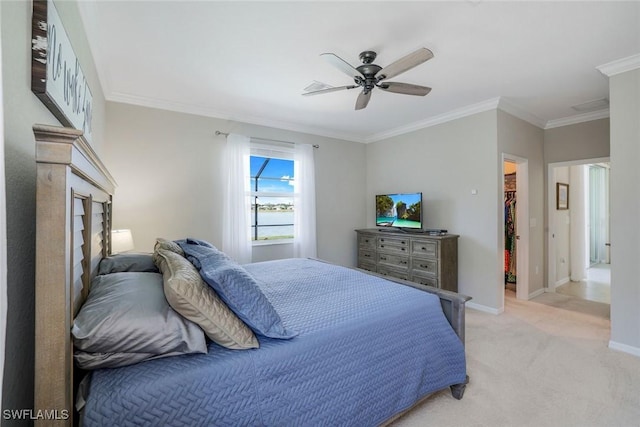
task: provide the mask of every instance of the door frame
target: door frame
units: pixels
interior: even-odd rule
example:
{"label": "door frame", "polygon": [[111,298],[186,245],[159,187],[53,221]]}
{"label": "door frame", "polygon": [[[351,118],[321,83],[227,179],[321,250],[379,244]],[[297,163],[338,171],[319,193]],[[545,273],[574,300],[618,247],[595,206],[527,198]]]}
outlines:
{"label": "door frame", "polygon": [[546,245],[547,247],[547,283],[545,287],[545,292],[556,292],[556,246],[554,238],[556,230],[555,217],[554,213],[555,209],[555,193],[554,168],[561,167],[583,165],[610,162],[610,157],[602,157],[598,158],[549,163],[547,167],[547,239]]}
{"label": "door frame", "polygon": [[[516,245],[516,268],[517,274],[516,295],[516,299],[529,300],[529,250],[530,242],[529,231],[530,227],[529,212],[529,182],[528,159],[518,156],[503,152],[501,156],[501,193],[500,202],[503,208],[500,212],[504,212],[504,195],[505,189],[504,180],[505,170],[504,166],[505,160],[516,164],[516,189],[517,193],[516,218],[516,234],[518,237]],[[502,300],[502,306],[504,309],[504,256],[505,238],[504,234],[505,224],[504,214],[500,216],[500,240],[500,260],[499,264],[501,268],[500,293]]]}

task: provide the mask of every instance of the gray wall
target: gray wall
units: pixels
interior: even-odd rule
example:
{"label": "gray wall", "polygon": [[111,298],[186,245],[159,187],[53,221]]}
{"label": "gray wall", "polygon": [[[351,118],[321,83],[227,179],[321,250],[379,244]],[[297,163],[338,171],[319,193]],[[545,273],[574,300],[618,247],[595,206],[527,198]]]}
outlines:
{"label": "gray wall", "polygon": [[[497,111],[492,110],[367,145],[367,178],[366,183],[367,225],[372,228],[375,224],[374,196],[390,192],[422,192],[425,228],[442,228],[459,235],[459,292],[473,297],[472,302],[496,310],[501,310],[503,286],[500,290],[500,273],[496,267],[499,243],[498,218],[499,183],[498,178],[500,167],[497,149]],[[476,195],[471,194],[472,189],[478,190]]]}
{"label": "gray wall", "polygon": [[[543,130],[498,109],[497,115],[498,119],[497,129],[498,135],[498,152],[500,156],[505,153],[527,159],[528,169],[528,211],[530,224],[518,224],[519,231],[523,227],[529,227],[528,290],[529,295],[542,290],[544,286],[544,196],[544,163],[543,159],[544,141]],[[499,212],[502,213],[504,199],[500,198]],[[503,179],[500,168],[497,172],[499,181]],[[522,197],[522,191],[517,196],[517,203]],[[502,268],[503,263],[500,259],[497,267]],[[521,277],[521,272],[517,272],[517,276]],[[502,162],[501,156],[497,161]]]}
{"label": "gray wall", "polygon": [[[8,310],[2,408],[13,409],[31,408],[33,404],[34,322],[35,246],[35,190],[36,182],[35,145],[32,129],[34,123],[60,124],[31,91],[31,23],[32,7],[30,1],[10,2],[0,2],[2,25],[2,52],[5,134],[6,199],[7,218]],[[57,8],[92,90],[94,102],[93,127],[94,140],[93,145],[98,153],[103,139],[104,121],[104,100],[75,2],[57,2]]]}
{"label": "gray wall", "polygon": [[544,154],[545,168],[550,163],[609,157],[609,119],[605,118],[556,128],[546,129],[544,132]]}
{"label": "gray wall", "polygon": [[611,342],[633,353],[640,356],[640,287],[639,283],[640,271],[640,228],[638,224],[640,217],[640,134],[640,68],[613,76],[609,78],[611,110],[611,173],[610,177],[611,235]]}
{"label": "gray wall", "polygon": [[[548,183],[549,177],[549,164],[557,163],[606,158],[610,156],[610,120],[607,118],[544,130],[544,183],[545,194],[544,223],[547,231],[551,225],[548,215],[550,210],[556,211],[553,205],[549,206],[550,200],[555,201],[553,194],[549,195],[549,191],[555,192],[555,187],[550,188]],[[544,235],[544,247],[547,251],[550,236],[548,230]],[[548,257],[545,253],[545,277],[549,277]],[[556,252],[556,260],[561,255]],[[555,226],[560,225],[555,222]]]}
{"label": "gray wall", "polygon": [[[114,227],[119,228],[132,228],[136,250],[151,251],[156,237],[173,239],[194,236],[210,241],[215,245],[222,245],[222,220],[219,207],[223,200],[221,160],[225,137],[214,135],[215,130],[239,133],[255,137],[321,145],[315,152],[318,257],[344,265],[355,266],[356,258],[355,229],[362,226],[365,218],[365,148],[363,144],[193,115],[109,102],[107,106],[108,131],[106,135],[105,160],[118,184],[114,201]],[[253,260],[259,261],[293,256],[292,245],[255,246]]]}

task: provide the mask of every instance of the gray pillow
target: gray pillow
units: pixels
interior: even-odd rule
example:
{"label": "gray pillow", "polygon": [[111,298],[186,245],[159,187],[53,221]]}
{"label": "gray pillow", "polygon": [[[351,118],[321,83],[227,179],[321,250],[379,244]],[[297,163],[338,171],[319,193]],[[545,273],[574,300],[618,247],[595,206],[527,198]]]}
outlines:
{"label": "gray pillow", "polygon": [[[90,368],[123,366],[152,358],[191,353],[207,353],[205,335],[197,325],[181,316],[170,307],[164,296],[162,275],[158,273],[136,272],[122,272],[99,276],[94,279],[87,299],[74,320],[72,331],[75,348],[84,353],[97,353],[91,362],[86,361],[86,355],[78,356],[76,360],[82,368]],[[109,359],[105,357],[104,353],[113,354]]]}
{"label": "gray pillow", "polygon": [[120,253],[102,259],[99,265],[97,274],[100,275],[122,272],[153,272],[158,273],[159,271],[153,261],[152,254],[148,253]]}
{"label": "gray pillow", "polygon": [[258,348],[259,344],[252,330],[233,313],[218,296],[213,289],[204,282],[196,268],[185,258],[173,252],[161,249],[153,253],[159,268],[163,273],[165,296],[171,307],[186,318],[198,324],[209,338],[223,347],[234,349],[241,349]]}

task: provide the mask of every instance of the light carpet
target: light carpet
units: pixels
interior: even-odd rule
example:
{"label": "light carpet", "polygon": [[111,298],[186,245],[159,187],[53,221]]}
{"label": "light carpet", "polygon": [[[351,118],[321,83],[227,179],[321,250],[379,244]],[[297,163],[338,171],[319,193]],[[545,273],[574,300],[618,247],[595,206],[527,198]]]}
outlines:
{"label": "light carpet", "polygon": [[609,349],[610,329],[608,306],[586,304],[576,298],[551,293],[542,295],[530,301],[517,301],[509,291],[505,303],[505,312],[498,316],[468,309],[466,316],[466,350],[469,382],[463,399],[459,401],[453,398],[448,390],[434,394],[392,425],[398,427],[438,426],[455,427],[498,427],[502,426],[563,427],[573,426],[588,427],[640,427],[640,358]]}

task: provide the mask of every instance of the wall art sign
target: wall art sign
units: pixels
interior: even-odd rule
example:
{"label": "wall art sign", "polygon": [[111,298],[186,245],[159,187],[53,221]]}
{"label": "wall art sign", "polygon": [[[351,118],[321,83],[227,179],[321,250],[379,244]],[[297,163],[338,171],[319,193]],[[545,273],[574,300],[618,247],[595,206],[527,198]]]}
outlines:
{"label": "wall art sign", "polygon": [[32,29],[32,72],[31,87],[32,91],[47,107],[64,126],[71,127],[82,130],[87,141],[91,142],[92,130],[92,95],[81,66],[77,58],[52,0],[33,0]]}

